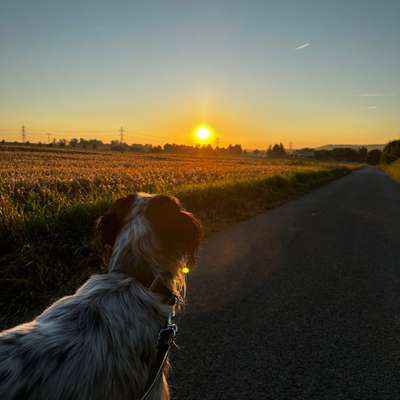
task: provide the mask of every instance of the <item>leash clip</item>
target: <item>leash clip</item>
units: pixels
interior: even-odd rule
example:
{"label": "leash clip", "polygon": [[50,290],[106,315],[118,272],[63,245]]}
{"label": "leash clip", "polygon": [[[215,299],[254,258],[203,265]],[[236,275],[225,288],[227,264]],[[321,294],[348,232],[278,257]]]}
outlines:
{"label": "leash clip", "polygon": [[165,346],[170,346],[170,345],[175,343],[174,341],[176,337],[178,330],[178,326],[174,323],[168,323],[166,327],[161,329],[159,332],[158,337],[158,347],[161,348]]}

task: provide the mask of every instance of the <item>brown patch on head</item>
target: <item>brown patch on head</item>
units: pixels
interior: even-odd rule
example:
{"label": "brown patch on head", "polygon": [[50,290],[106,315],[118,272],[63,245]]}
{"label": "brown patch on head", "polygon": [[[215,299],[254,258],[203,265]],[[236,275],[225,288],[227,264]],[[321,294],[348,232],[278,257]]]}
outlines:
{"label": "brown patch on head", "polygon": [[146,216],[154,232],[160,241],[162,247],[167,257],[172,260],[178,260],[184,257],[189,263],[193,262],[199,246],[202,235],[202,230],[200,222],[190,213],[186,211],[175,197],[163,195],[159,195],[150,199],[149,203],[146,209]]}
{"label": "brown patch on head", "polygon": [[102,255],[103,261],[107,263],[111,255],[114,244],[117,237],[126,222],[127,217],[130,213],[133,207],[135,199],[138,195],[129,195],[129,196],[119,199],[98,219],[96,226],[97,239]]}

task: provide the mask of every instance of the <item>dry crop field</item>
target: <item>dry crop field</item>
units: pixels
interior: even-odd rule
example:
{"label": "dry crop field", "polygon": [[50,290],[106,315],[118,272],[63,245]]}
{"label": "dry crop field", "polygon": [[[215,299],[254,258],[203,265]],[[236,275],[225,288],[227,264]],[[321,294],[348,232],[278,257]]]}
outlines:
{"label": "dry crop field", "polygon": [[195,158],[184,155],[152,155],[101,153],[83,153],[68,151],[16,151],[1,149],[0,176],[2,201],[6,201],[19,212],[54,207],[99,196],[109,195],[113,197],[136,191],[164,192],[173,190],[183,185],[242,179],[254,176],[264,176],[299,171],[306,171],[320,169],[322,165],[300,162],[274,162],[251,158]]}
{"label": "dry crop field", "polygon": [[46,151],[17,151],[7,148],[0,148],[0,211],[2,219],[3,229],[8,225],[8,231],[12,233],[16,225],[35,219],[51,216],[76,205],[92,204],[103,200],[108,201],[132,192],[140,191],[155,192],[174,192],[190,185],[230,182],[257,177],[263,177],[296,172],[314,171],[331,167],[299,162],[274,162],[251,158],[195,158],[184,155],[148,155],[82,152],[44,150]]}
{"label": "dry crop field", "polygon": [[248,217],[347,173],[349,169],[343,166],[291,160],[274,161],[247,157],[195,157],[187,155],[96,152],[9,147],[2,145],[0,149],[0,287],[1,292],[0,305],[6,311],[0,324],[4,326],[17,322],[27,309],[36,309],[46,305],[51,297],[67,292],[99,266],[99,262],[92,238],[95,220],[115,198],[134,192],[141,191],[176,194],[183,202],[186,207],[200,216],[207,230],[218,229],[227,223]]}

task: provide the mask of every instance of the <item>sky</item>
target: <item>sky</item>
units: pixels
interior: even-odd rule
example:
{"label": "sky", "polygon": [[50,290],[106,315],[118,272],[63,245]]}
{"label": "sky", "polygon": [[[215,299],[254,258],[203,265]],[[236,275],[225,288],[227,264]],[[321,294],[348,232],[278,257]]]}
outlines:
{"label": "sky", "polygon": [[0,0],[0,139],[21,140],[21,126],[25,125],[27,140],[47,142],[48,138],[94,137],[107,141],[119,138],[119,129],[123,125],[126,142],[161,144],[168,142],[193,144],[193,128],[204,123],[212,128],[221,145],[240,143],[246,148],[263,148],[278,141],[296,148],[334,143],[370,144],[381,143],[400,137],[400,0],[278,0],[200,0],[116,1]]}

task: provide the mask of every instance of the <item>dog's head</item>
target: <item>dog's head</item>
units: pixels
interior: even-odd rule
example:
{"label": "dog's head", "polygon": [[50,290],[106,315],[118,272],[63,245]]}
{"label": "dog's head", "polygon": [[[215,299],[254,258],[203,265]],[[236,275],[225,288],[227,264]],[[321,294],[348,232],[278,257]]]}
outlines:
{"label": "dog's head", "polygon": [[121,271],[136,277],[147,286],[151,284],[155,277],[160,277],[168,288],[175,292],[178,286],[182,284],[182,267],[194,263],[202,234],[201,224],[193,215],[184,209],[177,198],[165,195],[151,195],[143,193],[138,193],[117,200],[97,222],[97,237],[104,260],[108,266],[109,271]]}

